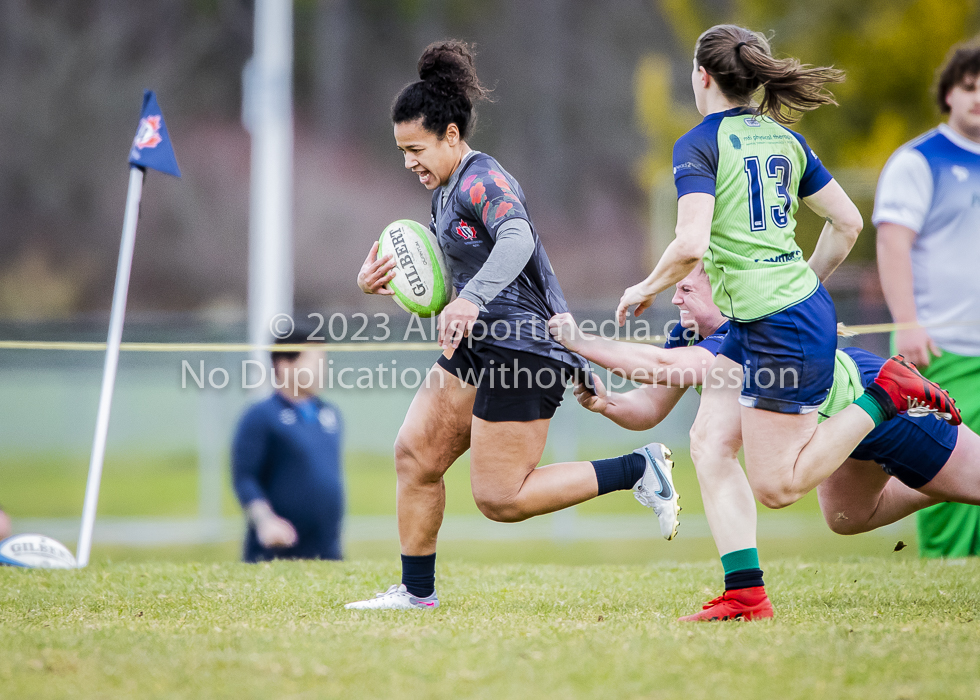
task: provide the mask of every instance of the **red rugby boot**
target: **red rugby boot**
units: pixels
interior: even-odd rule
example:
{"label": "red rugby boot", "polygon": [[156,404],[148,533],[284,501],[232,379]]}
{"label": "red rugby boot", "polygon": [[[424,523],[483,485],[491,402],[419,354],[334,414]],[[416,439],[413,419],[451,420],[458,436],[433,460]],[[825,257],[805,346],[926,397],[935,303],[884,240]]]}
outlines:
{"label": "red rugby boot", "polygon": [[679,621],[697,622],[704,621],[751,620],[774,617],[774,611],[763,586],[731,590],[703,605],[703,609],[695,614],[679,618]]}
{"label": "red rugby boot", "polygon": [[878,373],[875,383],[886,391],[900,413],[907,413],[913,417],[929,414],[944,419],[952,425],[959,425],[962,421],[960,413],[950,395],[937,384],[927,379],[920,374],[913,363],[906,361],[901,354],[892,357],[885,362]]}

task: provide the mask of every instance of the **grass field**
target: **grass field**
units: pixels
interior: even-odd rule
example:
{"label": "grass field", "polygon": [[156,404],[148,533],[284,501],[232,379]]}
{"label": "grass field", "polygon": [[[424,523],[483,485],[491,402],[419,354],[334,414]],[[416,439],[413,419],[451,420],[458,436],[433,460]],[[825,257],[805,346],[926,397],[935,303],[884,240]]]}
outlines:
{"label": "grass field", "polygon": [[650,566],[483,565],[452,563],[441,565],[440,610],[362,614],[344,610],[341,603],[382,589],[398,575],[393,562],[233,564],[100,564],[83,571],[0,570],[0,697],[7,698],[418,698],[883,698],[980,698],[980,590],[980,560],[952,566],[909,559],[861,558],[830,563],[788,558],[770,565],[770,586],[778,618],[766,622],[692,625],[673,621],[716,592],[717,570],[706,564],[661,564]]}
{"label": "grass field", "polygon": [[[192,453],[123,453],[107,455],[100,493],[99,516],[189,516],[195,514],[197,506],[197,456]],[[80,517],[88,465],[88,455],[79,453],[35,452],[19,454],[8,452],[0,456],[0,502],[12,517]],[[395,477],[392,457],[387,454],[348,452],[345,457],[345,476],[348,513],[352,515],[389,515],[395,511]],[[447,514],[479,515],[470,491],[468,457],[464,456],[446,473]],[[699,488],[689,452],[676,448],[673,458],[675,462],[674,478],[685,514],[704,513]],[[589,514],[640,513],[631,493],[625,491],[610,494],[577,506],[578,513]],[[579,455],[579,459],[594,459],[622,453],[630,449],[631,442],[623,445],[592,446]],[[782,512],[819,514],[814,492]],[[232,492],[229,473],[225,479],[223,501],[225,515],[239,514],[240,510]]]}
{"label": "grass field", "polygon": [[[670,544],[661,540],[651,514],[637,504],[629,491],[610,494],[576,507],[579,516],[630,515],[651,518],[647,539],[563,541],[559,539],[488,541],[443,541],[439,550],[446,560],[478,564],[514,563],[587,564],[649,564],[660,561],[697,562],[717,561],[717,553],[709,537],[693,537],[692,519],[703,518],[703,508],[693,466],[686,451],[676,450],[674,477],[683,508],[679,538]],[[105,467],[99,507],[99,517],[193,517],[197,507],[197,465],[195,454],[110,454]],[[88,459],[80,454],[41,453],[0,455],[0,501],[17,523],[20,518],[79,518]],[[900,556],[915,556],[914,533],[907,528],[895,536],[884,531],[851,537],[834,536],[824,525],[813,493],[791,507],[774,514],[760,507],[760,521],[771,525],[760,530],[760,545],[764,567],[768,560],[803,555],[819,561],[835,561],[842,556],[893,556],[892,549],[900,538],[910,545]],[[391,516],[395,510],[395,478],[390,456],[352,451],[346,458],[346,488],[350,516]],[[196,546],[140,547],[111,546],[95,541],[92,556],[96,562],[193,561],[209,563],[235,561],[240,557],[239,544],[231,542]],[[447,473],[447,515],[482,519],[470,493],[468,465],[465,457]],[[363,541],[351,540],[346,543],[347,558],[397,560],[398,548],[393,522],[389,540]],[[240,511],[226,479],[223,497],[225,516],[237,516]],[[795,517],[809,525],[798,537],[786,537],[780,523],[792,523]],[[580,457],[593,458],[628,448],[596,445]],[[637,532],[623,533],[635,538]]]}
{"label": "grass field", "polygon": [[[823,528],[813,495],[772,518],[808,518],[819,527],[800,537],[759,537],[763,564],[778,618],[768,623],[690,626],[674,621],[719,592],[721,568],[710,538],[685,536],[684,519],[704,513],[689,455],[676,451],[675,480],[684,508],[679,539],[595,540],[448,541],[439,546],[439,590],[444,607],[428,614],[352,613],[341,604],[378,592],[397,580],[397,540],[348,542],[345,563],[285,562],[254,566],[238,564],[238,543],[161,547],[95,546],[91,568],[70,572],[0,569],[0,698],[463,698],[980,698],[980,589],[980,560],[947,564],[920,562],[914,546],[893,552],[896,538],[880,533],[844,539]],[[197,505],[197,463],[193,453],[109,453],[99,514],[120,517],[195,515]],[[83,455],[53,453],[7,454],[3,458],[0,496],[13,517],[78,517],[87,461]],[[390,515],[394,510],[394,475],[389,456],[352,452],[346,462],[348,504],[351,515]],[[447,474],[448,515],[475,516],[465,458]],[[579,506],[582,517],[643,512],[625,491]],[[240,512],[226,482],[223,500],[227,516]],[[614,448],[592,445],[584,459],[615,453]]]}

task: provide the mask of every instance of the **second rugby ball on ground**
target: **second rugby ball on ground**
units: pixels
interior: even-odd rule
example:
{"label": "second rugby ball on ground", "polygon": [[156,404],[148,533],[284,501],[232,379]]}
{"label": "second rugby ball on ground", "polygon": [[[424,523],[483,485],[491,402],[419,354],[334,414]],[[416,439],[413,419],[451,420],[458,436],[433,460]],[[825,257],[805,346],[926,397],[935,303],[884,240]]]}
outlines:
{"label": "second rugby ball on ground", "polygon": [[391,254],[396,264],[397,274],[388,285],[395,293],[394,300],[406,311],[424,317],[436,316],[447,304],[451,295],[451,281],[448,268],[436,237],[422,224],[409,220],[398,220],[387,226],[380,237],[378,258]]}

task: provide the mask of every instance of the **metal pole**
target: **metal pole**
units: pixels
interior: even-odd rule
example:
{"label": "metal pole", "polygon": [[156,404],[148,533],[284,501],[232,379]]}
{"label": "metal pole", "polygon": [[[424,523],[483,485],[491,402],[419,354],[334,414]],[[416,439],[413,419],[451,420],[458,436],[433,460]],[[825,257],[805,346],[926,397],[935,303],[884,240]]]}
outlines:
{"label": "metal pole", "polygon": [[[293,140],[292,93],[293,31],[292,4],[291,0],[256,0],[254,19],[254,54],[246,69],[244,82],[245,100],[243,115],[252,140],[250,207],[249,285],[248,290],[249,320],[248,324],[249,342],[266,345],[271,339],[270,323],[277,314],[292,314],[293,292],[292,208],[292,160]],[[260,353],[253,357],[264,361],[268,358]]]}
{"label": "metal pole", "polygon": [[89,563],[106,443],[112,399],[120,349],[136,235],[144,173],[141,168],[131,167],[118,263],[111,311],[103,378],[94,439],[92,449],[76,558],[78,567],[85,567]]}

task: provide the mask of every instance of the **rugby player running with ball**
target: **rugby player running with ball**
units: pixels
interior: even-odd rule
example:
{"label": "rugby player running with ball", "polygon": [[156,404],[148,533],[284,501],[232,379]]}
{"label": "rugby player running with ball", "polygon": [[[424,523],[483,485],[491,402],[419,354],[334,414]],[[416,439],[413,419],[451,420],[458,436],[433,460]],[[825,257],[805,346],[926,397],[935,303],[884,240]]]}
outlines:
{"label": "rugby player running with ball", "polygon": [[[846,257],[864,224],[858,210],[801,137],[784,126],[793,115],[835,102],[825,85],[843,80],[843,73],[831,68],[803,66],[794,58],[775,59],[765,36],[734,25],[718,25],[704,32],[696,43],[692,82],[696,105],[704,120],[674,144],[674,175],[679,197],[676,235],[648,279],[626,290],[616,312],[621,325],[632,306],[638,315],[652,304],[656,296],[688,275],[703,258],[716,304],[731,324],[711,369],[711,376],[743,375],[742,388],[731,389],[731,382],[707,382],[691,435],[691,450],[700,482],[712,481],[715,488],[706,497],[706,514],[725,569],[726,591],[688,620],[772,617],[773,611],[765,592],[755,541],[756,517],[754,496],[771,509],[790,505],[830,476],[876,426],[906,410],[938,412],[957,425],[961,417],[947,394],[898,356],[887,361],[858,400],[819,425],[819,410],[833,383],[837,339],[835,306],[822,283]],[[801,199],[826,222],[810,261],[805,261],[795,238],[795,215]],[[744,448],[748,485],[736,458],[739,448]],[[761,102],[756,106],[752,96],[762,90]]]}
{"label": "rugby player running with ball", "polygon": [[[488,96],[477,75],[468,45],[452,40],[427,47],[418,64],[419,80],[403,88],[391,108],[395,140],[405,159],[405,165],[433,195],[431,227],[450,267],[457,298],[444,308],[439,319],[439,344],[446,349],[420,386],[396,439],[397,515],[402,557],[402,581],[373,598],[346,605],[352,609],[395,609],[434,608],[440,604],[435,591],[435,551],[445,506],[444,472],[469,448],[472,493],[481,512],[494,521],[515,522],[574,505],[611,491],[633,489],[639,501],[657,512],[662,536],[670,539],[676,534],[678,505],[670,474],[669,451],[656,442],[627,455],[593,462],[574,462],[538,467],[551,419],[570,380],[589,369],[586,361],[563,348],[548,332],[548,318],[568,310],[564,296],[528,214],[520,185],[491,156],[471,149],[466,141],[474,122],[473,102]],[[389,256],[378,259],[375,242],[357,278],[364,293],[389,295],[396,268]]]}

